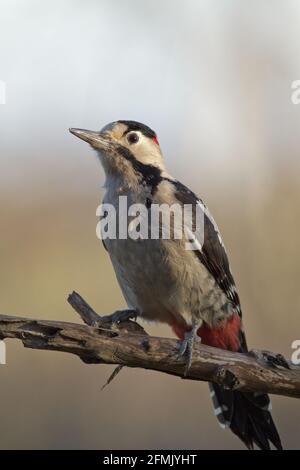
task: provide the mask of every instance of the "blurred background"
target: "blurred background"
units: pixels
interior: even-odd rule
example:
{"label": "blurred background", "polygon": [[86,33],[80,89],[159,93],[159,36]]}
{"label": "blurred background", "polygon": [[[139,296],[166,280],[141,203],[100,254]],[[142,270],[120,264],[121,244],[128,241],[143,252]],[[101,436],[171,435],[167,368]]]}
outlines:
{"label": "blurred background", "polygon": [[[249,346],[281,352],[290,358],[292,341],[300,338],[300,278],[299,223],[300,177],[299,140],[300,107],[291,103],[291,82],[300,78],[300,3],[296,0],[254,0],[248,3],[237,0],[165,0],[161,2],[130,0],[72,0],[45,2],[34,0],[0,0],[0,79],[6,83],[6,104],[0,106],[0,313],[70,321],[80,321],[65,300],[74,288],[100,313],[108,313],[125,306],[108,257],[96,235],[96,209],[103,195],[104,175],[95,153],[84,143],[68,133],[69,126],[98,130],[111,120],[132,119],[146,123],[156,130],[171,173],[198,193],[208,204],[222,231],[242,301]],[[132,448],[165,449],[239,449],[244,447],[230,432],[220,429],[213,414],[207,384],[185,381],[150,371],[125,369],[102,393],[100,389],[113,369],[109,366],[85,365],[77,358],[63,353],[25,350],[17,341],[9,340],[7,344],[7,365],[0,366],[0,448],[88,449],[128,449]],[[273,413],[286,448],[300,448],[300,407],[296,400],[273,396]],[[146,330],[155,335],[173,335],[167,328],[146,324]]]}

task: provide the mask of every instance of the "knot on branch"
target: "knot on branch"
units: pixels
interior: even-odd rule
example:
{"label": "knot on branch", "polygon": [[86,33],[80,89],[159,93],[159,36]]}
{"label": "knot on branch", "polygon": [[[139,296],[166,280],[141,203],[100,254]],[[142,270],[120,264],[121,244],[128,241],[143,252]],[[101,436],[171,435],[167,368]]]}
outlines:
{"label": "knot on branch", "polygon": [[258,350],[254,349],[250,351],[249,350],[249,355],[253,357],[260,363],[264,366],[266,365],[275,368],[280,368],[289,369],[291,368],[288,362],[282,354],[276,353],[271,352],[266,350]]}
{"label": "knot on branch", "polygon": [[216,375],[216,382],[220,385],[222,385],[225,389],[232,390],[237,390],[240,386],[240,381],[236,375],[230,370],[226,367],[221,366],[217,368]]}

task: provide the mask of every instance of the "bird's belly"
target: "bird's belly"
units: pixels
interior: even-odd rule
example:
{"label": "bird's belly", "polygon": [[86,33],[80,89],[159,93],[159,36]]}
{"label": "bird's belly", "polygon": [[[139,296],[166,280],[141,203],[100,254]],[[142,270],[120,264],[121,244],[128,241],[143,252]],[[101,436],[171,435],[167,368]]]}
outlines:
{"label": "bird's belly", "polygon": [[129,238],[125,240],[110,240],[106,242],[120,287],[129,306],[136,309],[145,319],[163,322],[169,324],[190,322],[193,317],[200,317],[210,324],[214,323],[219,315],[223,314],[223,307],[226,302],[225,296],[215,284],[215,282],[204,266],[199,261],[194,252],[186,251],[179,240],[133,240]]}

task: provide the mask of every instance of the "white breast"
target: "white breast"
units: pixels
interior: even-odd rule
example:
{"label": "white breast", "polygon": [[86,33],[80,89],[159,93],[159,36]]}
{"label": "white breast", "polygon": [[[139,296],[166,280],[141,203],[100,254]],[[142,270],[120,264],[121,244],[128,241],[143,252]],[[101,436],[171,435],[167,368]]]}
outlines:
{"label": "white breast", "polygon": [[[194,252],[185,250],[184,240],[153,240],[149,239],[135,240],[129,238],[124,240],[117,239],[113,240],[105,240],[105,244],[110,255],[116,275],[124,296],[130,308],[134,308],[146,319],[163,322],[171,324],[175,321],[181,323],[190,322],[193,316],[201,317],[209,324],[214,323],[222,313],[222,308],[227,301],[226,297],[219,288],[205,267],[200,262]],[[110,187],[105,196],[104,201],[114,205],[118,215],[119,205],[119,195],[128,195],[128,203],[144,203],[149,194],[149,190],[139,187],[138,191],[127,190],[117,185]]]}

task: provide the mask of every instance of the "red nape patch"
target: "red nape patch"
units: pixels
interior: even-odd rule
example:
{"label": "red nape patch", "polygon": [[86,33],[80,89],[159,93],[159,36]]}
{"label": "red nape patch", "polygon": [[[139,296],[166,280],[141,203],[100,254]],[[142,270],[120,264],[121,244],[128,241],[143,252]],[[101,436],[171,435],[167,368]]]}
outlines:
{"label": "red nape patch", "polygon": [[200,327],[197,333],[201,338],[201,342],[204,344],[219,348],[233,351],[237,351],[240,346],[239,334],[241,327],[241,320],[238,314],[233,314],[231,318],[225,322],[218,328],[211,329],[205,324]]}
{"label": "red nape patch", "polygon": [[158,139],[156,135],[154,138],[153,136],[153,142],[154,140],[155,144],[159,145]]}

